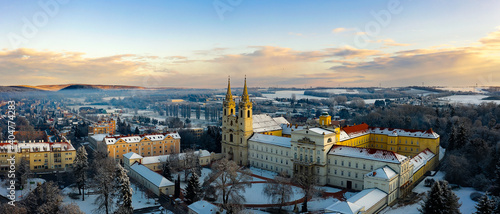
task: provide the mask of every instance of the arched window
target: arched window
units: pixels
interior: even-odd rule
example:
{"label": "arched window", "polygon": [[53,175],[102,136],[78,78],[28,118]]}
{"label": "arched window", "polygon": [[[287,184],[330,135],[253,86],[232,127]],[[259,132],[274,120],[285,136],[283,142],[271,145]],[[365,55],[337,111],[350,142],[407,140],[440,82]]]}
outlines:
{"label": "arched window", "polygon": [[320,157],[317,157],[317,162],[319,165],[320,161]]}
{"label": "arched window", "polygon": [[250,110],[247,110],[247,117],[250,117]]}
{"label": "arched window", "polygon": [[230,142],[233,142],[233,136],[234,135],[230,134]]}
{"label": "arched window", "polygon": [[303,159],[303,157],[301,153],[300,155],[300,161],[304,160]]}
{"label": "arched window", "polygon": [[231,109],[231,115],[235,114],[234,113],[234,111],[233,113],[234,109]]}

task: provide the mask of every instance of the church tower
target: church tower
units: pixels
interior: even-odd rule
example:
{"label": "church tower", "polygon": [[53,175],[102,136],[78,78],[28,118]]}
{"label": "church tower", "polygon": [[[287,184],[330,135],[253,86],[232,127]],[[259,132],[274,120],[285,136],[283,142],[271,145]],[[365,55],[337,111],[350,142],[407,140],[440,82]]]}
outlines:
{"label": "church tower", "polygon": [[238,164],[243,165],[248,165],[248,139],[252,136],[253,132],[253,120],[252,116],[253,114],[252,103],[249,98],[247,86],[246,81],[246,76],[245,79],[243,92],[239,106],[238,111],[239,109],[238,122],[239,126],[238,135],[240,143],[242,150],[240,155],[242,161]]}
{"label": "church tower", "polygon": [[236,131],[238,130],[237,118],[235,114],[236,114],[236,105],[234,100],[232,96],[230,85],[230,78],[228,78],[228,86],[226,96],[223,102],[222,130],[222,135],[221,146],[222,152],[226,158],[230,160],[234,160],[234,154],[238,154],[238,149],[235,143],[235,139],[237,139]]}
{"label": "church tower", "polygon": [[249,98],[248,91],[246,84],[246,77],[243,93],[237,109],[236,110],[236,105],[231,93],[230,84],[230,80],[228,80],[228,87],[225,99],[223,103],[222,132],[222,139],[221,144],[222,148],[222,152],[227,159],[235,161],[238,165],[248,165],[248,144],[247,142],[253,133],[252,104]]}

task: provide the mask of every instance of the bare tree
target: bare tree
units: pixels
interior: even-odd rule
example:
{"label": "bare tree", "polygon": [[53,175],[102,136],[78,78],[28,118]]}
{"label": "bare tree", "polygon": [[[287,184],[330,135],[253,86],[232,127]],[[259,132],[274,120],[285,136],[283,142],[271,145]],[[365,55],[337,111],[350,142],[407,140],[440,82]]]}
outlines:
{"label": "bare tree", "polygon": [[87,154],[86,150],[84,146],[82,146],[77,150],[77,154],[74,161],[73,166],[73,171],[76,178],[76,181],[80,196],[82,193],[82,188],[83,190],[83,194],[82,201],[84,201],[85,197],[85,182],[87,177],[88,163]]}
{"label": "bare tree", "polygon": [[185,179],[185,182],[187,182],[189,174],[192,172],[194,172],[200,175],[199,171],[202,169],[197,169],[197,168],[199,165],[199,154],[196,154],[194,150],[192,149],[186,149],[185,151],[184,149],[183,160],[183,167]]}
{"label": "bare tree", "polygon": [[116,164],[116,178],[115,183],[118,190],[118,210],[114,213],[125,214],[132,214],[133,212],[132,201],[132,189],[130,185],[130,181],[128,175],[126,174],[127,170],[123,168],[120,164]]}
{"label": "bare tree", "polygon": [[318,190],[316,187],[316,176],[313,174],[308,173],[308,169],[298,173],[294,175],[294,177],[292,181],[294,183],[301,188],[304,195],[305,199],[302,206],[302,212],[307,212],[308,210],[307,206],[307,202],[311,196],[318,192]]}
{"label": "bare tree", "polygon": [[279,211],[281,211],[283,205],[290,200],[294,193],[291,184],[290,186],[291,181],[288,177],[288,176],[285,171],[284,173],[281,173],[273,178],[274,179],[267,182],[263,191],[264,195],[268,196],[272,201],[272,203],[277,204],[279,204]]}
{"label": "bare tree", "polygon": [[245,188],[251,186],[251,175],[250,177],[251,172],[247,171],[242,172],[238,173],[239,166],[233,161],[229,161],[229,160],[225,158],[220,160],[213,165],[212,171],[209,176],[212,181],[211,185],[213,185],[217,193],[222,199],[222,206],[226,209],[230,210],[233,209],[232,205],[237,205],[242,203],[246,200],[242,195],[243,192],[245,192]]}
{"label": "bare tree", "polygon": [[28,213],[49,214],[57,213],[60,205],[62,201],[62,198],[60,190],[54,182],[50,181],[44,183],[40,185],[33,191],[27,196],[27,198],[23,200],[22,205],[28,209]]}
{"label": "bare tree", "polygon": [[18,206],[20,205],[13,206],[7,203],[2,203],[4,204],[0,204],[0,213],[17,214],[28,214],[28,210],[23,206]]}
{"label": "bare tree", "polygon": [[96,175],[94,178],[96,186],[96,192],[98,196],[97,197],[94,203],[98,206],[95,211],[98,213],[104,213],[109,214],[109,213],[115,202],[114,197],[114,193],[116,192],[115,187],[113,181],[115,177],[115,168],[116,164],[114,160],[110,158],[106,157],[105,159],[99,160],[96,159],[97,164],[94,164],[96,168]]}
{"label": "bare tree", "polygon": [[61,206],[57,214],[85,214],[85,213],[81,211],[79,206],[73,203],[69,204],[66,204]]}

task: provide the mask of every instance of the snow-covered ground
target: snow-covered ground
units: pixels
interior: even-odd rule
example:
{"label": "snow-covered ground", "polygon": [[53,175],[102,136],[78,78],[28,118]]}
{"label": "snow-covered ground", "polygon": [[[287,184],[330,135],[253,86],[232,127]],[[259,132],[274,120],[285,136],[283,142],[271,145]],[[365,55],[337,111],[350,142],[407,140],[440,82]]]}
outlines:
{"label": "snow-covered ground", "polygon": [[[459,199],[459,203],[461,203],[460,211],[463,213],[472,213],[476,211],[475,206],[478,203],[473,201],[470,198],[470,194],[474,192],[479,192],[471,188],[461,188],[453,190]],[[398,214],[402,213],[409,214],[415,214],[420,213],[417,208],[420,208],[423,201],[418,201],[420,202],[406,206],[395,207],[398,205],[384,209],[381,213],[386,214]],[[414,192],[419,193],[423,193],[429,191],[431,187],[424,187],[424,178],[413,190]],[[443,180],[444,176],[444,172],[439,172],[434,176],[429,176],[426,178],[433,178],[436,180]]]}
{"label": "snow-covered ground", "polygon": [[278,173],[270,171],[257,168],[253,167],[248,168],[250,169],[253,174],[261,176],[266,178],[273,179]]}
{"label": "snow-covered ground", "polygon": [[[80,207],[80,210],[86,213],[93,213],[97,207],[94,203],[98,195],[85,195],[85,201],[82,201],[81,198],[76,200],[69,197],[68,193],[78,193],[77,189],[73,187],[67,187],[62,190],[63,196],[63,204],[69,204],[73,203]],[[145,193],[141,191],[138,187],[131,183],[131,187],[133,190],[132,201],[132,205],[134,209],[136,209],[154,206],[158,206],[160,204],[155,204],[155,199],[153,198],[148,199]]]}
{"label": "snow-covered ground", "polygon": [[304,90],[283,90],[281,91],[277,91],[273,94],[262,94],[262,96],[268,98],[272,99],[277,98],[290,98],[292,97],[292,93],[296,95],[296,99],[328,99],[324,97],[318,97],[314,96],[304,95]]}
{"label": "snow-covered ground", "polygon": [[500,100],[481,100],[489,96],[481,95],[451,95],[453,96],[449,96],[445,97],[439,99],[445,101],[450,101],[448,102],[453,103],[472,104],[477,105],[484,102],[493,102],[497,104],[500,104]]}
{"label": "snow-covered ground", "polygon": [[[23,190],[16,190],[16,201],[22,200],[25,197],[33,190],[37,187],[38,183],[42,184],[43,182],[44,184],[45,180],[40,178],[29,178],[27,182],[24,186]],[[8,182],[9,184],[10,180],[0,180],[1,187],[0,188],[0,195],[7,197],[7,195],[9,195],[7,188],[9,187]]]}
{"label": "snow-covered ground", "polygon": [[[247,201],[243,204],[272,204],[272,199],[268,197],[263,193],[263,189],[264,189],[266,184],[264,183],[253,183],[251,187],[247,187],[242,195],[246,200]],[[294,201],[299,199],[303,197],[303,193],[302,193],[300,188],[293,186],[292,185],[292,189],[295,193],[291,196],[289,201]]]}

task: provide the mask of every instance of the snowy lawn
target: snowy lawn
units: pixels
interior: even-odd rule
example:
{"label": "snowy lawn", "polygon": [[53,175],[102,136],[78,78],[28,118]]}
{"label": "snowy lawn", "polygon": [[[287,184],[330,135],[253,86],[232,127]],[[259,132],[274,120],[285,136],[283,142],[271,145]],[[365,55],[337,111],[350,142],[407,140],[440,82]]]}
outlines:
{"label": "snowy lawn", "polygon": [[[44,184],[45,180],[40,178],[29,178],[27,182],[24,186],[23,190],[16,189],[16,201],[18,201],[25,197],[33,190],[37,187],[38,183],[42,184],[43,182]],[[7,197],[9,194],[7,188],[11,185],[7,184],[11,181],[8,179],[6,180],[0,180],[1,185],[0,190],[0,195]]]}
{"label": "snowy lawn", "polygon": [[[211,169],[207,168],[202,168],[202,172],[199,180],[201,185],[202,183],[203,185],[204,180],[212,171]],[[180,184],[182,189],[185,189],[187,186],[187,182],[184,182],[184,172],[180,172],[180,174],[181,184]],[[265,180],[254,177],[252,177],[251,181],[265,181]],[[174,178],[174,180],[177,179],[177,174],[171,176]],[[189,179],[189,176],[188,177]]]}
{"label": "snowy lawn", "polygon": [[[85,201],[82,201],[81,198],[76,200],[69,197],[68,193],[78,193],[78,189],[71,187],[67,187],[62,190],[63,196],[63,204],[69,204],[73,203],[80,207],[81,211],[85,213],[93,213],[97,207],[94,203],[98,195],[85,195]],[[155,199],[153,198],[148,199],[145,193],[143,192],[133,184],[130,185],[133,190],[132,201],[132,205],[134,209],[144,208],[145,207],[157,206],[160,204],[155,204]]]}
{"label": "snowy lawn", "polygon": [[[272,200],[263,193],[263,190],[266,184],[264,183],[259,183],[255,184],[252,184],[252,186],[247,188],[243,194],[243,196],[246,200],[247,201],[243,204],[272,204]],[[302,193],[300,188],[293,186],[292,185],[292,189],[295,193],[291,196],[289,201],[294,201],[302,198],[303,197],[303,193]],[[217,202],[221,203],[221,198]]]}
{"label": "snowy lawn", "polygon": [[[453,190],[455,194],[459,197],[459,203],[461,203],[460,211],[463,213],[473,213],[476,211],[475,206],[478,203],[473,201],[470,198],[470,194],[474,192],[480,192],[473,189],[474,188],[461,188]],[[388,214],[397,214],[401,213],[410,214],[415,214],[420,213],[417,208],[420,208],[423,202],[422,200],[418,202],[407,206],[395,207],[397,204],[395,206],[384,209],[381,213]],[[425,179],[429,178],[433,178],[436,180],[443,180],[444,176],[443,172],[439,171],[435,176],[429,176],[421,181],[412,191],[418,193],[423,193],[429,191],[431,187],[425,187],[424,184]]]}
{"label": "snowy lawn", "polygon": [[319,187],[319,189],[325,192],[330,193],[334,193],[342,191],[341,189],[331,187],[323,186],[321,187]]}
{"label": "snowy lawn", "polygon": [[253,167],[248,168],[251,170],[252,174],[258,175],[266,178],[273,179],[278,173],[270,171],[257,168]]}

